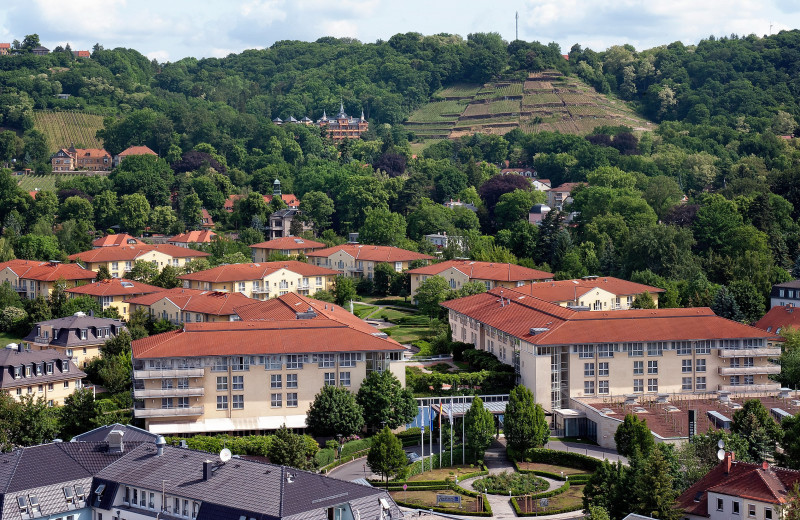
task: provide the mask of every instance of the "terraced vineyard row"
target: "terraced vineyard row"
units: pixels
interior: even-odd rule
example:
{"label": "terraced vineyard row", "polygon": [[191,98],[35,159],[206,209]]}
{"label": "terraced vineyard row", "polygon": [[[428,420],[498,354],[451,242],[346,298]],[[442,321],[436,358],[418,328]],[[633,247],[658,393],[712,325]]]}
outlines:
{"label": "terraced vineyard row", "polygon": [[96,148],[102,148],[102,143],[96,136],[96,131],[103,128],[103,117],[78,111],[54,111],[36,110],[34,114],[34,127],[45,135],[50,152],[54,152],[61,148],[68,147],[73,144],[77,147]]}

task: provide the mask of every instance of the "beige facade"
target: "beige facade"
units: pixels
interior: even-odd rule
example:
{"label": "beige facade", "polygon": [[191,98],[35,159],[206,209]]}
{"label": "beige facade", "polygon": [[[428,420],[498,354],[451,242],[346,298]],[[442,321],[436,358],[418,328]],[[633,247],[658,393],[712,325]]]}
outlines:
{"label": "beige facade", "polygon": [[78,389],[82,387],[81,377],[72,377],[48,383],[37,383],[32,381],[28,384],[10,389],[4,389],[10,395],[17,401],[21,401],[24,396],[32,396],[36,399],[41,398],[50,406],[60,406],[64,404],[64,400]]}
{"label": "beige facade", "polygon": [[[309,257],[310,263],[318,266],[336,270],[346,276],[373,278],[375,266],[380,262],[364,260],[359,260],[345,251],[341,250],[334,253],[327,257]],[[409,269],[410,261],[396,261],[394,262],[387,262],[394,267],[396,272],[401,272]]]}
{"label": "beige facade", "polygon": [[137,308],[141,307],[150,315],[157,319],[165,319],[173,323],[202,322],[222,322],[233,321],[235,315],[222,315],[206,312],[192,312],[181,309],[176,303],[172,302],[169,298],[165,297],[149,305],[129,304],[130,308],[130,312],[135,312]]}
{"label": "beige facade", "polygon": [[305,276],[284,268],[267,274],[263,278],[256,280],[245,280],[214,282],[183,279],[183,288],[227,292],[238,292],[255,299],[267,299],[293,292],[305,295],[311,295],[320,290],[332,290],[336,275]]}
{"label": "beige facade", "polygon": [[[24,298],[30,299],[34,299],[38,296],[48,297],[52,291],[56,280],[37,280],[21,278],[9,267],[0,270],[0,284],[7,282]],[[66,280],[66,288],[73,288],[91,280]]]}
{"label": "beige facade", "polygon": [[511,288],[520,287],[526,283],[523,281],[510,281],[490,280],[478,278],[471,279],[466,274],[455,268],[452,267],[437,275],[418,275],[416,274],[411,276],[411,294],[415,295],[420,285],[426,280],[432,276],[439,276],[445,279],[448,283],[451,289],[456,290],[460,289],[463,285],[469,282],[479,282],[484,284],[488,290],[494,288]]}
{"label": "beige facade", "polygon": [[7,347],[0,352],[0,367],[6,375],[0,383],[0,391],[4,391],[18,401],[29,395],[35,399],[41,398],[50,406],[58,406],[64,404],[64,399],[82,386],[82,378],[87,376],[74,363],[56,351],[51,349],[42,351],[21,351]]}
{"label": "beige facade", "polygon": [[134,259],[126,260],[99,261],[91,262],[87,261],[83,263],[87,269],[97,272],[103,265],[107,268],[113,277],[122,277],[133,268],[136,261],[141,261],[150,262],[160,270],[164,267],[168,265],[178,268],[185,266],[187,261],[194,259],[192,258],[174,257],[157,250],[152,250],[143,253]]}

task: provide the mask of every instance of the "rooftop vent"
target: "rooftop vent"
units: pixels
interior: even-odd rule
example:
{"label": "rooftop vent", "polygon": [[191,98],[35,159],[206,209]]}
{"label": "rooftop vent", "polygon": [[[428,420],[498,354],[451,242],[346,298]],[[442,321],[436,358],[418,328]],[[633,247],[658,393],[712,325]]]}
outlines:
{"label": "rooftop vent", "polygon": [[534,327],[530,328],[530,334],[535,336],[536,335],[549,331],[549,328],[543,327]]}
{"label": "rooftop vent", "polygon": [[124,446],[123,441],[124,431],[120,430],[113,430],[109,432],[106,438],[108,443],[109,451],[111,453],[120,453],[124,452]]}
{"label": "rooftop vent", "polygon": [[302,320],[313,319],[317,317],[317,315],[313,308],[309,306],[306,312],[296,312],[296,317],[298,320]]}
{"label": "rooftop vent", "polygon": [[163,436],[159,435],[156,440],[157,454],[157,456],[162,456],[164,451],[164,448],[166,444],[165,438]]}
{"label": "rooftop vent", "polygon": [[73,316],[78,317],[85,317],[86,315],[86,313],[81,311],[77,311],[79,312],[75,312]]}

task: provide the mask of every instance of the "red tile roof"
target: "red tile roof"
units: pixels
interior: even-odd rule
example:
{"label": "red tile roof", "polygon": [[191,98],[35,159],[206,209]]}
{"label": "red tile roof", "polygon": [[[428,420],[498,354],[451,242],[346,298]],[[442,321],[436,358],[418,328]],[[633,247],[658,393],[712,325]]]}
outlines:
{"label": "red tile roof", "polygon": [[389,246],[380,246],[356,244],[345,244],[308,253],[308,257],[328,257],[337,252],[343,251],[358,260],[378,262],[385,262],[410,261],[422,259],[431,261],[433,257],[419,253]]}
{"label": "red tile roof", "polygon": [[217,234],[209,230],[204,230],[200,231],[192,231],[174,236],[168,240],[168,243],[210,243]]}
{"label": "red tile roof", "polygon": [[102,157],[106,156],[111,157],[109,153],[104,149],[90,148],[85,149],[76,149],[77,157]]}
{"label": "red tile roof", "polygon": [[613,277],[600,277],[593,279],[582,279],[555,281],[543,283],[535,283],[515,288],[515,290],[550,302],[563,302],[574,301],[576,296],[579,298],[597,288],[607,291],[618,296],[636,295],[646,292],[653,294],[664,293],[663,289],[636,283]]}
{"label": "red tile roof", "polygon": [[293,236],[287,236],[251,245],[250,247],[254,248],[276,250],[290,250],[313,249],[321,249],[326,247],[326,244]]}
{"label": "red tile roof", "polygon": [[159,251],[174,258],[193,258],[210,256],[209,253],[181,247],[169,244],[145,244],[141,243],[134,245],[128,245],[113,247],[103,247],[75,254],[69,256],[70,260],[78,260],[84,262],[104,262],[115,261],[134,260],[150,251]]}
{"label": "red tile roof", "polygon": [[778,334],[780,329],[787,327],[791,327],[800,329],[800,308],[788,306],[777,306],[770,309],[764,317],[754,324],[755,327],[773,333]]}
{"label": "red tile roof", "polygon": [[284,269],[303,276],[334,276],[340,273],[337,271],[294,260],[285,261],[235,264],[222,265],[209,269],[177,277],[183,280],[189,280],[215,283],[220,282],[231,282],[261,279],[279,270]]}
{"label": "red tile roof", "polygon": [[52,263],[50,262],[23,260],[16,259],[0,263],[0,270],[7,268],[11,269],[20,279],[25,279],[41,281],[55,281],[63,278],[65,280],[92,280],[97,276],[93,271],[87,270],[76,264]]}
{"label": "red tile roof", "polygon": [[554,275],[551,273],[507,263],[497,263],[462,260],[450,260],[414,269],[407,271],[411,274],[437,275],[451,268],[457,269],[472,279],[504,281],[552,280]]}
{"label": "red tile roof", "polygon": [[92,54],[88,51],[84,50],[80,50],[78,51],[74,51],[74,54],[78,57],[90,57],[91,55]]}
{"label": "red tile roof", "polygon": [[127,279],[112,278],[85,285],[67,290],[67,292],[79,295],[104,296],[139,295],[165,291],[163,288]]}
{"label": "red tile roof", "polygon": [[579,186],[587,184],[583,182],[568,182],[562,184],[557,187],[553,188],[548,191],[561,192],[571,192],[574,188]]}
{"label": "red tile roof", "polygon": [[[445,302],[441,305],[535,345],[565,345],[569,344],[696,340],[723,338],[757,338],[778,339],[777,336],[752,327],[716,316],[709,308],[621,310],[615,311],[574,311],[519,292],[513,289],[494,289],[488,292]],[[531,327],[547,329],[535,335],[530,332]]]}
{"label": "red tile roof", "polygon": [[126,299],[126,303],[144,306],[150,306],[164,298],[168,299],[183,311],[221,316],[228,316],[236,314],[235,308],[255,301],[240,293],[232,292],[207,291],[193,289],[175,288]]}
{"label": "red tile roof", "polygon": [[10,49],[10,43],[0,43],[0,48]]}
{"label": "red tile roof", "polygon": [[157,156],[157,153],[153,151],[153,150],[146,146],[131,146],[119,154],[120,157],[123,157],[131,155],[152,155]]}
{"label": "red tile roof", "polygon": [[129,241],[133,241],[137,244],[141,242],[134,237],[125,233],[119,234],[110,234],[96,239],[92,242],[92,246],[96,248],[101,247],[108,247],[113,246],[128,245]]}
{"label": "red tile roof", "polygon": [[[298,208],[300,201],[294,194],[282,194],[281,196],[282,200],[286,203],[289,208]],[[244,195],[232,194],[228,196],[223,207],[225,211],[233,212],[234,202],[244,197],[242,196]],[[268,204],[270,203],[273,197],[272,195],[263,195],[264,201]]]}

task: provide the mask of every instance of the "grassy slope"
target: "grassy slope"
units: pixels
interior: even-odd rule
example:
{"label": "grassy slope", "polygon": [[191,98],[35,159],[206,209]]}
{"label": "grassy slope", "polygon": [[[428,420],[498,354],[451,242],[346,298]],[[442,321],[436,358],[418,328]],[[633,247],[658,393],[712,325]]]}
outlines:
{"label": "grassy slope", "polygon": [[102,148],[102,142],[96,138],[96,132],[103,127],[103,117],[76,111],[57,111],[37,110],[34,114],[34,128],[42,132],[46,137],[50,151],[54,152],[63,147],[68,147],[73,144],[77,147],[92,148]]}

